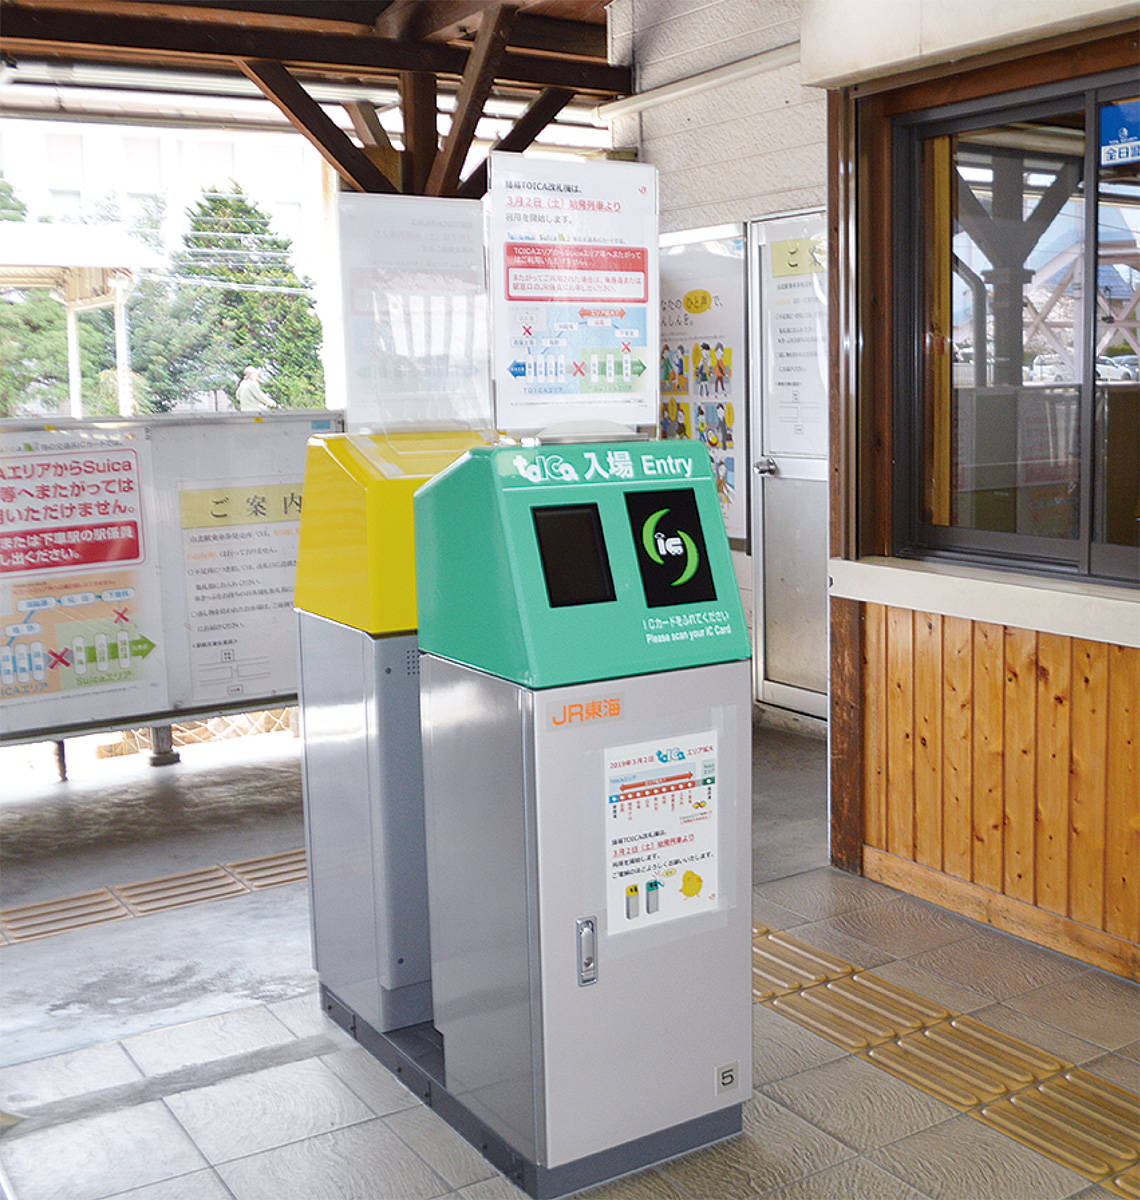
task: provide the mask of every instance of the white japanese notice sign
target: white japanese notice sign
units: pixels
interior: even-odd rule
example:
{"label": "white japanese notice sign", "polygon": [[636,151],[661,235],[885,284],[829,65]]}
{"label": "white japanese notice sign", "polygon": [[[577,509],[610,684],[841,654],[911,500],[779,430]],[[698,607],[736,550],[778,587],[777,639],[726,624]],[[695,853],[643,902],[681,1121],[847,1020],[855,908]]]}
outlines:
{"label": "white japanese notice sign", "polygon": [[155,573],[155,554],[143,501],[151,479],[151,445],[139,428],[24,431],[5,437],[0,462],[0,695],[4,732],[90,720],[93,708],[108,711],[121,706],[162,709],[167,703],[160,602]]}
{"label": "white japanese notice sign", "polygon": [[762,222],[764,241],[760,248],[762,280],[763,330],[763,397],[766,432],[766,453],[828,457],[829,358],[828,353],[827,238],[824,214],[814,213],[798,217]]}
{"label": "white japanese notice sign", "polygon": [[717,853],[717,736],[715,730],[606,749],[605,753],[607,888],[607,929],[611,935],[720,908]]}
{"label": "white japanese notice sign", "polygon": [[534,431],[556,422],[593,419],[618,421],[628,425],[649,424],[655,421],[658,330],[657,172],[651,165],[609,162],[558,162],[496,152],[490,157],[490,264],[496,423],[504,431]]}
{"label": "white japanese notice sign", "polygon": [[281,640],[289,637],[301,504],[301,479],[283,482],[277,479],[258,482],[247,479],[185,489],[179,492],[189,633],[191,694],[193,703],[234,702],[244,698],[277,694],[296,685],[291,663],[278,653]]}

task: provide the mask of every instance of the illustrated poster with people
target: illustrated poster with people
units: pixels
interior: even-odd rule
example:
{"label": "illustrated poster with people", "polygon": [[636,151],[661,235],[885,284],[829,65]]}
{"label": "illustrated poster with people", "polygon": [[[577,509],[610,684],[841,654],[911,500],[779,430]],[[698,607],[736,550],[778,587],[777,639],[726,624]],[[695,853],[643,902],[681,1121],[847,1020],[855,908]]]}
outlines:
{"label": "illustrated poster with people", "polygon": [[743,469],[747,454],[744,355],[745,321],[745,242],[741,228],[733,226],[662,236],[660,247],[661,283],[661,325],[659,435],[662,439],[693,438],[708,446],[728,536],[746,544],[748,533],[747,473]]}

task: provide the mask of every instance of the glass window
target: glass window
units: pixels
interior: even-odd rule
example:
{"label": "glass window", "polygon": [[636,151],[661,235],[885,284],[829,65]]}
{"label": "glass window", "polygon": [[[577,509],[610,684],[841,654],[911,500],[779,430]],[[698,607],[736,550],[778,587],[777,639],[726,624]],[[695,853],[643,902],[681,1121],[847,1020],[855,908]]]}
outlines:
{"label": "glass window", "polygon": [[1137,305],[1140,300],[1140,107],[1134,99],[1101,98],[1091,91],[1004,112],[961,115],[946,121],[930,113],[911,120],[896,144],[904,156],[896,202],[907,230],[899,259],[899,376],[903,448],[896,531],[902,552],[951,552],[1114,578],[1137,576],[1138,433]]}

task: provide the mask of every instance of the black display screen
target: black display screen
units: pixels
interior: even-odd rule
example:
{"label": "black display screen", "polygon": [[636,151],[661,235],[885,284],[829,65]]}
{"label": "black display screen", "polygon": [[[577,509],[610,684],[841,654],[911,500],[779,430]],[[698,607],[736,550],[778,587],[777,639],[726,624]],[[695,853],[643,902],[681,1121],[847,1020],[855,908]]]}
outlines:
{"label": "black display screen", "polygon": [[615,593],[597,504],[578,504],[537,508],[532,510],[549,602],[552,608],[614,601]]}
{"label": "black display screen", "polygon": [[689,488],[651,491],[632,491],[624,494],[647,604],[651,608],[714,601],[717,597],[693,490]]}

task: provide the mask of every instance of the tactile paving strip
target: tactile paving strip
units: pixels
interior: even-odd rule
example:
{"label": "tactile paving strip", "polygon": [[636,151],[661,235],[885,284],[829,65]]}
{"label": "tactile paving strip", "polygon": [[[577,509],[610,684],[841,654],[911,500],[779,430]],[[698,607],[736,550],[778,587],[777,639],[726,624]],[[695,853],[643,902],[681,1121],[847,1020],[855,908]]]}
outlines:
{"label": "tactile paving strip", "polygon": [[[755,998],[851,1052],[1079,1173],[1126,1200],[1140,1200],[1140,1096],[963,1015],[953,1013],[875,975],[849,966],[849,973],[818,981],[809,978],[817,960],[831,957],[784,934],[756,926],[753,941]],[[761,987],[755,987],[758,951],[762,962]],[[788,958],[780,948],[791,943],[794,953]],[[778,960],[777,968],[769,967],[769,957]]]}
{"label": "tactile paving strip", "polygon": [[1077,1068],[1073,1068],[1035,1087],[986,1106],[975,1114],[980,1120],[1091,1178],[1135,1175],[1140,1148],[1140,1118],[1137,1095]]}
{"label": "tactile paving strip", "polygon": [[273,855],[224,864],[224,869],[252,889],[257,890],[303,881],[307,878],[307,860],[304,848]]}
{"label": "tactile paving strip", "polygon": [[810,946],[787,934],[769,931],[762,926],[754,926],[752,957],[753,977],[753,994],[756,999],[765,1000],[797,991],[851,974],[856,970],[854,965],[828,953]]}
{"label": "tactile paving strip", "polygon": [[851,1051],[860,1051],[915,1032],[925,1026],[950,1019],[951,1014],[946,1010],[869,972],[863,972],[773,999],[773,1007],[821,1035]]}
{"label": "tactile paving strip", "polygon": [[248,892],[249,888],[220,866],[213,866],[205,869],[114,887],[113,891],[135,915],[144,915],[200,902]]}
{"label": "tactile paving strip", "polygon": [[887,1071],[962,1110],[967,1111],[1034,1084],[1064,1070],[1067,1064],[1051,1055],[997,1032],[966,1016],[959,1016],[951,1020],[872,1048],[863,1056]]}
{"label": "tactile paving strip", "polygon": [[0,911],[0,928],[7,943],[20,943],[88,926],[128,918],[133,914],[106,888]]}

